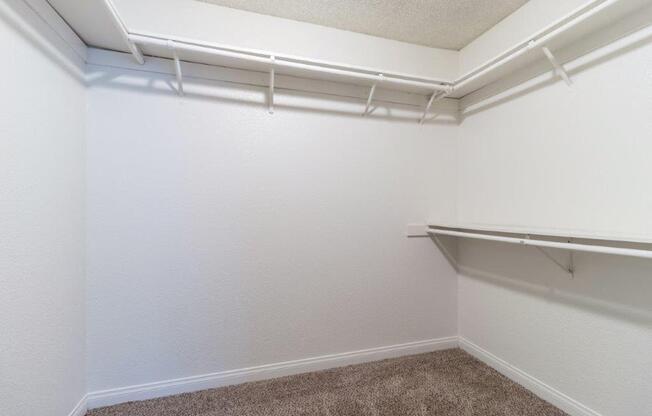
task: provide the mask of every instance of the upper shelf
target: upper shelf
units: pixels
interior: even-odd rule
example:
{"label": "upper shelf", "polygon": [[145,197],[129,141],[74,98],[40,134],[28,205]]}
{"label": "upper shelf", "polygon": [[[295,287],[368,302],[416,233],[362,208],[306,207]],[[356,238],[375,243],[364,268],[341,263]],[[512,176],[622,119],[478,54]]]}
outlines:
{"label": "upper shelf", "polygon": [[[137,60],[142,63],[142,54],[185,61],[323,80],[344,82],[359,85],[378,86],[382,88],[431,95],[428,108],[435,99],[449,98],[461,98],[508,75],[544,57],[544,47],[552,53],[594,32],[601,30],[645,5],[650,5],[650,0],[593,0],[476,68],[454,81],[423,78],[373,69],[274,54],[265,51],[251,50],[168,35],[130,31],[125,25],[110,0],[104,0],[112,14],[116,25]],[[559,68],[552,54],[548,54],[548,59]],[[181,82],[180,68],[177,64],[177,75]]]}

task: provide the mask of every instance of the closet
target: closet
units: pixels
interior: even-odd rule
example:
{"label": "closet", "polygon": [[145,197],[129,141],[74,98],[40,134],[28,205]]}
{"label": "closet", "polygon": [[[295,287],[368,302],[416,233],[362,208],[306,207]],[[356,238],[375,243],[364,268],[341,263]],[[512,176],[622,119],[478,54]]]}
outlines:
{"label": "closet", "polygon": [[512,415],[645,416],[652,414],[652,6],[651,0],[350,1],[286,0],[0,0],[0,32],[3,55],[0,124],[0,412],[2,416],[305,415]]}

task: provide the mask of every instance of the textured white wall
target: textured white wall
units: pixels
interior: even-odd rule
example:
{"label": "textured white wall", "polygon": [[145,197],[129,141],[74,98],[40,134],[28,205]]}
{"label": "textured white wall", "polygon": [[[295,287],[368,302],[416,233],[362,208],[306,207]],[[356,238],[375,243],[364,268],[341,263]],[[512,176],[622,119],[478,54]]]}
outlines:
{"label": "textured white wall", "polygon": [[[570,88],[546,74],[478,106],[460,126],[459,148],[458,219],[461,224],[533,229],[647,239],[652,237],[652,193],[652,166],[649,160],[652,132],[652,30],[646,29],[568,65],[574,84]],[[652,261],[576,253],[576,276],[572,280],[534,248],[461,240],[458,248],[462,267],[459,285],[459,335],[603,415],[617,416],[652,415],[652,363],[649,352],[652,348]],[[559,259],[565,261],[564,252],[558,252]]]}
{"label": "textured white wall", "polygon": [[[652,265],[649,260],[580,253],[575,254],[576,273],[573,280],[534,248],[466,240],[459,243],[460,260],[463,265],[459,279],[459,331],[461,336],[580,403],[604,416],[647,416],[652,414],[652,355],[652,302],[649,295],[652,291]],[[565,262],[566,253],[558,252],[556,256]]]}
{"label": "textured white wall", "polygon": [[83,65],[70,49],[61,45],[57,36],[43,27],[39,19],[20,0],[0,2],[0,49],[5,62],[0,83],[2,98],[0,106],[0,413],[4,416],[59,416],[69,414],[85,394],[85,372],[84,267],[84,139],[85,89],[82,81]]}
{"label": "textured white wall", "polygon": [[[647,156],[652,150],[652,144],[649,139],[652,132],[652,101],[649,96],[652,89],[652,29],[646,29],[590,54],[569,65],[574,83],[571,88],[545,74],[480,105],[480,109],[464,120],[460,127],[459,153],[464,156],[459,160],[458,221],[463,224],[564,231],[582,234],[652,240],[652,195],[649,191],[652,167]],[[646,10],[652,22],[652,7]]]}
{"label": "textured white wall", "polygon": [[[407,239],[404,235],[406,223],[423,221],[430,203],[437,203],[442,218],[454,216],[455,124],[417,125],[415,111],[392,109],[392,115],[410,112],[409,121],[361,118],[364,101],[288,95],[282,91],[277,94],[278,111],[272,116],[258,103],[266,90],[187,79],[188,98],[179,98],[169,91],[170,76],[91,67],[90,110],[88,122],[89,336],[89,391],[433,338],[456,335],[456,276],[429,239]],[[311,112],[304,107],[331,106],[327,111]],[[285,107],[301,100],[303,110]],[[436,197],[429,196],[432,186],[440,191]]]}

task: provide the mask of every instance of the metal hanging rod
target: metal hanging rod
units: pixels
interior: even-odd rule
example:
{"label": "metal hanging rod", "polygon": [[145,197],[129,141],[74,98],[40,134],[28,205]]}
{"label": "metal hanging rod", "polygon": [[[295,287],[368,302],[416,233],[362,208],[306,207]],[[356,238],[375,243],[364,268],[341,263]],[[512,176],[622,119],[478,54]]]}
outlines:
{"label": "metal hanging rod", "polygon": [[429,234],[436,235],[442,235],[475,239],[502,242],[530,246],[562,249],[574,251],[617,255],[652,259],[652,250],[646,250],[627,248],[623,248],[586,244],[560,242],[503,236],[452,230],[436,228],[431,227],[428,231]]}

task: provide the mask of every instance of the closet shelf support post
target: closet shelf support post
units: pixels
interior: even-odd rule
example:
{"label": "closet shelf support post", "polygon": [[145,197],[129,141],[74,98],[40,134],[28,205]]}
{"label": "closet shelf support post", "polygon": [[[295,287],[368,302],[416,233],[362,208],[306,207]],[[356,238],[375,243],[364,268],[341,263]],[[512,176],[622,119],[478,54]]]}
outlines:
{"label": "closet shelf support post", "polygon": [[144,64],[144,58],[143,54],[141,50],[135,42],[129,37],[129,33],[125,25],[114,6],[111,0],[103,0],[104,5],[108,10],[112,17],[115,26],[118,30],[123,40],[134,57],[134,58],[140,65]]}
{"label": "closet shelf support post", "polygon": [[554,69],[557,73],[565,82],[568,86],[572,86],[572,82],[568,74],[561,64],[557,60],[550,50],[544,46],[542,50],[547,58],[550,62]]}
{"label": "closet shelf support post", "polygon": [[423,124],[430,108],[432,105],[436,97],[436,96],[440,94],[436,92],[433,92],[430,97],[425,108],[423,113],[419,121],[419,124]]}
{"label": "closet shelf support post", "polygon": [[178,55],[176,46],[174,41],[170,40],[168,42],[168,46],[172,53],[174,62],[174,66],[176,75],[177,83],[178,84],[177,91],[180,96],[184,96],[183,79],[181,64]]}
{"label": "closet shelf support post", "polygon": [[373,84],[370,90],[370,92],[367,100],[365,109],[363,113],[362,114],[363,117],[369,114],[369,109],[375,93],[377,86],[383,79],[383,75],[379,73],[378,77],[378,81]]}
{"label": "closet shelf support post", "polygon": [[270,58],[270,64],[269,82],[268,103],[268,113],[273,115],[274,111],[274,99],[275,77],[275,56],[272,55]]}
{"label": "closet shelf support post", "polygon": [[439,101],[443,99],[447,96],[452,93],[453,89],[452,87],[448,87],[445,91],[438,92],[438,91],[433,92],[428,101],[421,117],[419,120],[419,124],[423,124],[433,103]]}
{"label": "closet shelf support post", "polygon": [[570,255],[569,264],[565,265],[556,259],[549,253],[544,248],[537,246],[534,247],[537,249],[556,265],[566,273],[568,273],[573,279],[574,273],[572,255],[572,251],[570,251]]}

